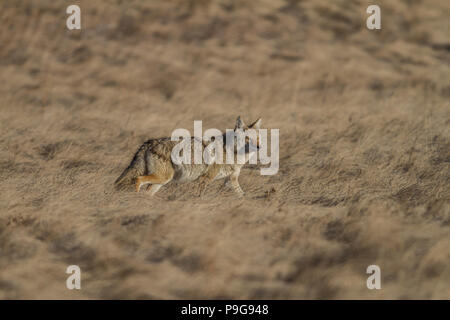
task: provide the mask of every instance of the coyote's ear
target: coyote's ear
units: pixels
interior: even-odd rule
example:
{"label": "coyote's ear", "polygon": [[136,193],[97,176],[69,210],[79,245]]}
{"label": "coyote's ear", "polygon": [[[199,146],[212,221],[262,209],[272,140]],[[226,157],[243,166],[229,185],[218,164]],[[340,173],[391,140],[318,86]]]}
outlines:
{"label": "coyote's ear", "polygon": [[259,118],[259,119],[254,122],[254,123],[249,126],[250,128],[259,129],[260,129],[261,123],[261,118]]}
{"label": "coyote's ear", "polygon": [[238,118],[236,120],[235,130],[240,129],[244,129],[245,125],[243,121],[239,115]]}

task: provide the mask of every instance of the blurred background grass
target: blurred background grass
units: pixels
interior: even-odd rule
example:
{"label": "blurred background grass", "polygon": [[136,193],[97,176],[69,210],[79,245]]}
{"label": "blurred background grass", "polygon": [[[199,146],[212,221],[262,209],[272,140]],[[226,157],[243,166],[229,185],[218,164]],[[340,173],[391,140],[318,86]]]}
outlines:
{"label": "blurred background grass", "polygon": [[[82,31],[66,29],[68,1],[19,0],[0,3],[0,169],[0,298],[327,298],[449,298],[450,145],[449,1],[442,0],[377,1],[381,8],[382,30],[368,31],[365,26],[369,1],[283,0],[235,1],[70,1],[82,8]],[[203,120],[203,128],[232,128],[237,114],[248,122],[262,116],[263,127],[280,129],[280,171],[276,176],[264,177],[252,165],[244,169],[239,180],[248,197],[241,201],[218,183],[209,187],[205,199],[196,198],[190,185],[167,185],[154,199],[143,193],[116,193],[111,186],[141,143],[150,137],[169,136],[175,128],[193,129],[193,120]],[[70,291],[65,288],[65,268],[74,263],[82,268],[82,291]],[[367,290],[365,269],[371,264],[379,264],[382,272],[382,291]]]}

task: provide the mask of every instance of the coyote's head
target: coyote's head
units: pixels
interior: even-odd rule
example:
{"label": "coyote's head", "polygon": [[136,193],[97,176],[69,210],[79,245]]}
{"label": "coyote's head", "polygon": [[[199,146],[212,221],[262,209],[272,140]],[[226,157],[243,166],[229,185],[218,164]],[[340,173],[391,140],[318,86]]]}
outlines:
{"label": "coyote's head", "polygon": [[235,140],[243,139],[244,145],[243,147],[239,148],[239,142],[237,142],[237,152],[242,151],[245,155],[245,161],[247,162],[250,158],[254,156],[260,147],[259,135],[259,131],[261,124],[261,118],[258,119],[250,125],[246,125],[239,115],[235,125],[234,134]]}

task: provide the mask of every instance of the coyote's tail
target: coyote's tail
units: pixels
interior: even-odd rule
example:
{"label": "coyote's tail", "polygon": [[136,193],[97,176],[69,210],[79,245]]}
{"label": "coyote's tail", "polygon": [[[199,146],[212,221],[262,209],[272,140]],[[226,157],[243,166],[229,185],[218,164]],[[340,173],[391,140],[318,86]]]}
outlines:
{"label": "coyote's tail", "polygon": [[144,175],[146,168],[145,161],[145,157],[146,149],[144,144],[136,153],[133,158],[133,159],[129,165],[122,173],[117,179],[114,183],[117,190],[121,190],[134,183],[136,178],[141,175]]}

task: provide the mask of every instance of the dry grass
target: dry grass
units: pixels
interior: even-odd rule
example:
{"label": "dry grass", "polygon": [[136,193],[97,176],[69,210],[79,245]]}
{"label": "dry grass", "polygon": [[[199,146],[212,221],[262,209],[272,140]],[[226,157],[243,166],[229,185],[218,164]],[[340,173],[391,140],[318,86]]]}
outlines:
{"label": "dry grass", "polygon": [[[0,3],[0,81],[0,298],[7,298],[339,298],[450,298],[450,169],[450,102],[449,2],[445,0],[409,1],[382,1],[382,31],[368,31],[365,27],[367,1],[292,1],[275,0],[245,1],[72,1],[82,5],[82,32],[65,29],[65,1],[17,0]],[[156,196],[114,191],[111,184],[128,163],[139,144],[150,137],[167,136],[176,128],[192,128],[194,120],[203,120],[205,128],[231,128],[238,113],[245,119],[263,118],[263,127],[280,128],[280,172],[274,176],[261,176],[256,168],[244,168],[240,180],[247,198],[239,200],[219,182],[212,185],[202,200],[194,196],[191,185],[167,185]],[[65,268],[72,263],[82,268],[82,291],[65,289]],[[367,290],[365,269],[372,263],[381,266],[382,290]]]}

